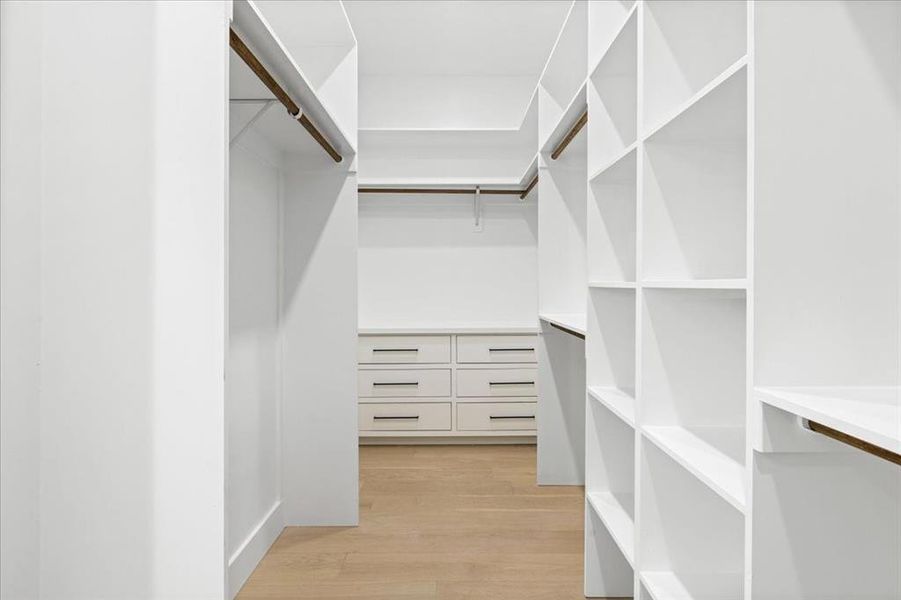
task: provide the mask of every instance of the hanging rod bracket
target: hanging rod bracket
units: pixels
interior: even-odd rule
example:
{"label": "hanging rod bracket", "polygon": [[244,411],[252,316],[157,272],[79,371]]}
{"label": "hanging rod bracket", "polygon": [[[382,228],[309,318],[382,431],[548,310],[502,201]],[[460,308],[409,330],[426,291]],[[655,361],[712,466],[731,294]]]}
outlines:
{"label": "hanging rod bracket", "polygon": [[474,225],[474,232],[480,232],[483,230],[482,223],[482,213],[481,190],[480,186],[476,186],[473,201]]}

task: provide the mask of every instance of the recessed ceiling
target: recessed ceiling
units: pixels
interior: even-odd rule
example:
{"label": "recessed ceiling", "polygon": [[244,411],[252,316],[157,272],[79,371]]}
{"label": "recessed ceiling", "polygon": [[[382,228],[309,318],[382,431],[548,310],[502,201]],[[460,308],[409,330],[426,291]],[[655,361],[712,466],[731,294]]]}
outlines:
{"label": "recessed ceiling", "polygon": [[359,45],[359,73],[366,75],[538,75],[546,62],[571,3],[557,0],[494,1],[490,0],[416,1],[346,0],[344,4]]}

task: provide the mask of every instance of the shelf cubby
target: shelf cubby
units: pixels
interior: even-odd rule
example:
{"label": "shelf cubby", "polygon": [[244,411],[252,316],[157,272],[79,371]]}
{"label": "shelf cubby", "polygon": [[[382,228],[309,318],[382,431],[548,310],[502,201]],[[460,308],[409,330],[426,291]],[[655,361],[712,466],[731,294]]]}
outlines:
{"label": "shelf cubby", "polygon": [[[589,181],[589,196],[587,206],[587,233],[588,271],[589,281],[634,282],[636,278],[636,232],[637,226],[636,201],[637,152],[634,148]],[[589,127],[589,135],[594,129],[594,122]]]}
{"label": "shelf cubby", "polygon": [[743,290],[647,289],[643,293],[641,370],[642,374],[642,429],[650,441],[737,509],[743,510],[745,503],[744,480],[745,461],[746,297]]}
{"label": "shelf cubby", "polygon": [[743,600],[744,530],[744,515],[722,500],[685,471],[668,456],[652,444],[642,441],[639,479],[641,526],[639,530],[639,579],[650,600]]}
{"label": "shelf cubby", "polygon": [[589,110],[591,114],[587,156],[589,171],[609,162],[637,140],[637,13],[632,11],[596,67],[589,76],[587,88]]}
{"label": "shelf cubby", "polygon": [[586,540],[585,563],[585,592],[587,596],[610,597],[628,596],[632,594],[634,573],[632,567],[635,555],[634,532],[634,453],[635,432],[633,428],[599,402],[589,401],[586,406],[586,530],[591,534]]}
{"label": "shelf cubby", "polygon": [[588,2],[588,65],[591,70],[595,68],[607,52],[611,44],[620,32],[624,23],[636,11],[638,4],[636,0],[614,0],[600,2],[594,1]]}
{"label": "shelf cubby", "polygon": [[589,394],[628,423],[634,425],[635,369],[636,290],[613,288],[593,288],[589,290],[588,333],[586,340],[586,371]]}
{"label": "shelf cubby", "polygon": [[746,69],[742,68],[646,140],[643,164],[643,275],[646,281],[691,280],[743,280],[746,275],[747,185],[747,135],[746,130],[747,82]]}
{"label": "shelf cubby", "polygon": [[667,119],[684,103],[747,53],[747,2],[731,0],[693,0],[678,2],[667,0],[646,0],[644,4],[644,106],[643,123],[652,126]]}

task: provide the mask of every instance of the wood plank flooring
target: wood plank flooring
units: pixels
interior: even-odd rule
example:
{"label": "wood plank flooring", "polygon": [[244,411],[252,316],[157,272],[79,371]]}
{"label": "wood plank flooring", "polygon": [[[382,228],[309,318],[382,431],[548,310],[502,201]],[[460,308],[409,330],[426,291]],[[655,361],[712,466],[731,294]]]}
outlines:
{"label": "wood plank flooring", "polygon": [[361,522],[357,528],[286,528],[237,597],[242,600],[280,599],[455,600],[486,599],[496,600],[583,599],[583,489],[579,487],[539,487],[535,485],[535,446],[366,446],[360,448]]}

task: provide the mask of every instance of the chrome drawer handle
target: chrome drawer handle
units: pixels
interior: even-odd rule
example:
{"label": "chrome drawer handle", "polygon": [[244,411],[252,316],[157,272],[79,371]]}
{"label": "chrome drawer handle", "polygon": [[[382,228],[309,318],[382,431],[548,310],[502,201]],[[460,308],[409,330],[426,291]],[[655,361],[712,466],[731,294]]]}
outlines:
{"label": "chrome drawer handle", "polygon": [[420,416],[416,415],[417,416],[373,416],[373,420],[418,420]]}
{"label": "chrome drawer handle", "polygon": [[536,416],[532,415],[515,416],[509,416],[505,415],[499,416],[492,415],[488,418],[492,420],[513,419],[529,419],[534,420]]}
{"label": "chrome drawer handle", "polygon": [[533,385],[536,383],[533,381],[503,381],[501,382],[489,382],[489,386],[502,385]]}
{"label": "chrome drawer handle", "polygon": [[419,348],[374,348],[371,352],[418,352]]}
{"label": "chrome drawer handle", "polygon": [[534,352],[535,348],[488,348],[489,352]]}
{"label": "chrome drawer handle", "polygon": [[373,382],[372,386],[418,386],[419,382]]}

